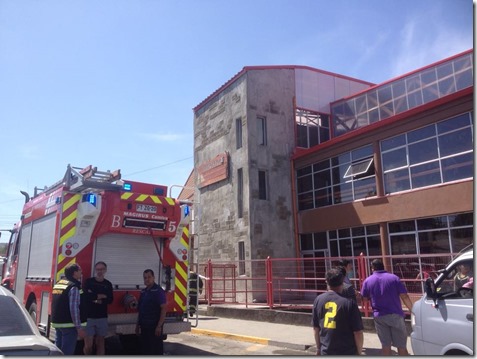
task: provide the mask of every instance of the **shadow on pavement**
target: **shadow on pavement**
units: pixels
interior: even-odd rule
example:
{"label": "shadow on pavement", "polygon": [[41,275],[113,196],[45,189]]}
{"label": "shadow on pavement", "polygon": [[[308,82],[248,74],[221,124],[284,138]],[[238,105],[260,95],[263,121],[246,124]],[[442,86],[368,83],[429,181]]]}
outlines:
{"label": "shadow on pavement", "polygon": [[364,355],[369,356],[381,356],[381,349],[371,348],[363,348],[363,351]]}
{"label": "shadow on pavement", "polygon": [[164,355],[171,355],[194,356],[218,356],[218,354],[213,353],[199,349],[186,345],[178,343],[168,343],[167,340],[164,344]]}

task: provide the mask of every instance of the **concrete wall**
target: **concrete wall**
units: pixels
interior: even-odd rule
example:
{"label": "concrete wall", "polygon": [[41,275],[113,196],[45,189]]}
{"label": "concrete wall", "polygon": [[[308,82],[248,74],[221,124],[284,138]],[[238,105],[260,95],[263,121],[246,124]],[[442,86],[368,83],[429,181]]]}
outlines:
{"label": "concrete wall", "polygon": [[[236,167],[247,162],[246,151],[247,137],[245,132],[243,136],[243,146],[241,150],[236,150],[236,141],[235,120],[240,117],[245,124],[247,119],[246,108],[246,77],[242,76],[213,99],[208,102],[194,117],[194,164],[196,168],[201,164],[208,161],[224,151],[228,151],[230,158],[228,178],[195,191],[195,200],[200,202],[198,213],[199,250],[201,262],[211,259],[234,260],[238,258],[238,242],[244,239],[246,252],[250,253],[248,240],[249,232],[247,215],[242,219],[237,219],[237,202]],[[244,185],[244,196],[248,197],[248,188]],[[248,207],[244,207],[244,214],[248,213]]]}
{"label": "concrete wall", "polygon": [[[199,220],[199,241],[201,262],[208,259],[231,260],[238,260],[238,241],[244,241],[246,259],[273,257],[288,257],[296,255],[295,249],[291,200],[290,173],[290,156],[294,146],[294,126],[293,99],[295,87],[293,69],[265,69],[248,71],[197,111],[194,118],[194,163],[196,167],[225,151],[229,152],[229,178],[213,184],[196,191],[195,198],[200,201]],[[238,218],[237,207],[237,171],[240,167],[243,171],[243,218]],[[258,195],[258,170],[266,171],[267,175],[268,192],[266,200],[259,200]],[[257,117],[265,117],[267,124],[267,146],[258,145]],[[242,118],[242,148],[236,149],[236,118]],[[251,275],[251,268],[247,268],[247,274]]]}
{"label": "concrete wall", "polygon": [[[249,205],[251,249],[251,259],[264,259],[268,256],[276,258],[295,256],[295,250],[293,222],[293,211],[291,199],[290,172],[290,157],[295,145],[293,99],[295,92],[294,70],[276,69],[271,69],[264,71],[255,70],[247,72],[247,88],[248,96],[247,119],[249,168],[247,177],[250,190]],[[258,171],[266,171],[268,192],[266,201],[259,199]],[[265,146],[258,144],[258,130],[257,121],[259,117],[266,118],[267,134],[267,142]]]}

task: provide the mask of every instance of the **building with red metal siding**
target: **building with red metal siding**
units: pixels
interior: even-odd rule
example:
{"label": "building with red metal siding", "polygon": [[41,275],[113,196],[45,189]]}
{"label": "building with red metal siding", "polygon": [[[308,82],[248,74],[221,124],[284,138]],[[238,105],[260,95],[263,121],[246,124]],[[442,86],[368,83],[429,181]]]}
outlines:
{"label": "building with red metal siding", "polygon": [[[246,67],[194,108],[194,132],[195,198],[200,197],[200,221],[196,232],[199,236],[201,259],[246,260],[286,257],[355,257],[359,255],[405,254],[456,253],[473,240],[473,49],[380,84],[375,84],[303,66]],[[249,274],[252,269],[242,267],[239,274]]]}

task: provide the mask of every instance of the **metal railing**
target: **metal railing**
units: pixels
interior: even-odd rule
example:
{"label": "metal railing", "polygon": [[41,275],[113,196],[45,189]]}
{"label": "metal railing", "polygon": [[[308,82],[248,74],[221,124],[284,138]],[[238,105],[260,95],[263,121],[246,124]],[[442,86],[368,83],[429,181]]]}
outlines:
{"label": "metal railing", "polygon": [[[223,261],[209,260],[205,263],[199,263],[199,273],[205,276],[205,290],[198,300],[209,305],[227,304],[231,305],[258,306],[274,309],[306,311],[311,310],[315,297],[319,294],[326,291],[325,274],[328,269],[338,265],[339,260],[346,259],[353,261],[354,273],[350,279],[355,288],[359,292],[365,279],[371,274],[370,263],[377,258],[382,260],[387,271],[398,275],[406,287],[412,302],[416,301],[423,295],[425,279],[430,276],[436,277],[439,270],[444,268],[457,254],[449,253],[437,254],[372,256],[346,257],[288,258],[269,258],[262,260],[234,261]],[[367,317],[370,313],[370,308],[364,305],[361,297],[358,293],[357,298],[360,309]],[[242,276],[238,272],[239,264],[245,264],[246,271]]]}

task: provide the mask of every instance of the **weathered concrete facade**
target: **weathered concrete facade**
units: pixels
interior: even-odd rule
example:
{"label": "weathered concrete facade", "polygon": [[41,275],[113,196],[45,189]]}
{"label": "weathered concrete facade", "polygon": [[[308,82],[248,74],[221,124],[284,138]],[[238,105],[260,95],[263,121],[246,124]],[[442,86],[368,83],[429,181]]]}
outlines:
{"label": "weathered concrete facade", "polygon": [[[369,83],[305,67],[287,66],[247,67],[194,109],[194,162],[196,170],[221,153],[228,152],[228,178],[197,188],[194,199],[200,202],[198,233],[201,261],[212,260],[239,261],[239,242],[243,242],[245,252],[244,259],[289,258],[297,255],[293,214],[291,163],[290,159],[296,147],[295,112],[296,103],[329,112],[330,99],[339,98],[369,87]],[[260,191],[259,171],[261,174],[261,185],[266,184],[266,198]],[[240,193],[243,203],[243,214],[239,214],[239,201]],[[243,177],[243,186],[240,186],[239,169]],[[241,146],[236,145],[240,136]],[[241,123],[241,129],[237,128],[237,123]],[[246,274],[250,274],[249,267]]]}
{"label": "weathered concrete facade", "polygon": [[[229,155],[229,175],[227,179],[198,190],[196,198],[200,198],[200,227],[199,234],[201,258],[232,260],[238,260],[238,242],[243,241],[245,246],[245,255],[247,259],[262,259],[268,256],[288,256],[294,252],[293,244],[293,227],[289,181],[290,175],[290,157],[294,142],[293,114],[294,74],[293,70],[250,71],[245,73],[230,86],[208,103],[194,118],[195,134],[195,167],[226,150]],[[258,200],[258,170],[266,171],[267,175],[267,200]],[[243,217],[239,218],[237,204],[238,193],[237,170],[242,168],[243,178]],[[267,140],[266,145],[259,145],[257,138],[257,117],[265,119]],[[242,147],[237,149],[237,135],[236,120],[241,119],[242,129]]]}

